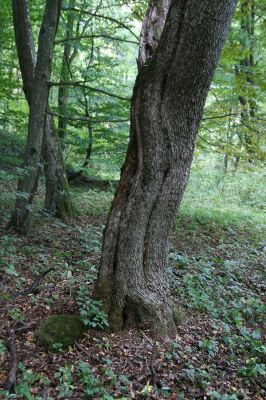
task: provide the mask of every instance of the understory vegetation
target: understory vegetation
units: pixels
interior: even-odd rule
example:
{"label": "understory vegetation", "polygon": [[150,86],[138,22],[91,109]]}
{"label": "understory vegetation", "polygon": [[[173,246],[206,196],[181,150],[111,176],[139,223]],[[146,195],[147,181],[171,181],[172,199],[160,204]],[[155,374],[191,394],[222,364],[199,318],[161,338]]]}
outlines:
{"label": "understory vegetation", "polygon": [[[199,157],[195,158],[187,191],[172,234],[168,268],[173,293],[178,303],[180,323],[175,336],[164,340],[150,337],[149,332],[130,330],[116,334],[108,333],[108,322],[100,303],[92,298],[93,286],[96,278],[101,249],[102,232],[115,188],[111,182],[118,177],[118,168],[108,175],[109,161],[91,163],[90,167],[98,179],[109,179],[111,185],[105,191],[84,186],[71,187],[71,195],[75,199],[79,214],[76,219],[63,222],[44,212],[40,206],[44,188],[40,184],[33,232],[25,237],[14,235],[4,229],[13,206],[15,181],[19,172],[16,158],[1,170],[1,317],[0,349],[1,355],[1,380],[9,369],[9,353],[7,349],[6,334],[11,327],[16,327],[15,340],[19,364],[14,394],[7,396],[3,390],[0,398],[35,399],[84,399],[214,399],[229,400],[240,399],[263,399],[266,392],[266,345],[264,340],[265,304],[265,245],[264,241],[265,215],[263,211],[263,175],[258,167],[232,172],[224,172],[218,156]],[[87,326],[83,338],[67,346],[57,341],[47,351],[36,340],[35,333],[49,316],[59,314],[79,314]],[[42,280],[33,294],[23,296],[23,290],[30,287],[35,277],[48,269],[53,268]]]}
{"label": "understory vegetation", "polygon": [[266,278],[265,209],[266,187],[265,105],[266,33],[265,0],[92,0],[2,0],[0,14],[0,400],[262,400],[266,399]]}

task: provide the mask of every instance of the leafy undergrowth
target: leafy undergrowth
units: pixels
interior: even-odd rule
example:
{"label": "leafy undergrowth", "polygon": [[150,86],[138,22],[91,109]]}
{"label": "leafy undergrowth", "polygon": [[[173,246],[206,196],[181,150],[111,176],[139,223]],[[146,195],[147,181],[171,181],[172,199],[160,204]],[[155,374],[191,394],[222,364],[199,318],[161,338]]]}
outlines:
{"label": "leafy undergrowth", "polygon": [[[161,340],[151,338],[148,331],[124,331],[114,334],[105,331],[107,321],[100,304],[89,297],[96,277],[100,254],[103,225],[111,194],[104,194],[104,204],[99,205],[102,193],[89,190],[86,197],[88,206],[84,207],[84,196],[82,214],[78,219],[64,223],[49,216],[37,218],[32,233],[26,237],[11,234],[4,230],[4,218],[2,224],[0,243],[1,268],[0,283],[0,382],[5,380],[10,368],[10,357],[6,342],[11,329],[15,329],[15,342],[19,364],[14,394],[8,396],[2,391],[1,398],[26,399],[173,399],[214,399],[227,400],[242,399],[259,400],[266,397],[266,347],[263,341],[265,312],[265,255],[262,241],[263,233],[260,226],[236,227],[182,217],[172,238],[169,262],[169,272],[173,292],[180,304],[184,318],[174,337]],[[51,314],[79,314],[87,326],[85,337],[66,349],[60,343],[55,343],[51,352],[36,344],[34,333]],[[36,276],[53,267],[40,283],[38,294],[22,295],[22,291],[30,286]],[[103,211],[94,208],[99,206]]]}

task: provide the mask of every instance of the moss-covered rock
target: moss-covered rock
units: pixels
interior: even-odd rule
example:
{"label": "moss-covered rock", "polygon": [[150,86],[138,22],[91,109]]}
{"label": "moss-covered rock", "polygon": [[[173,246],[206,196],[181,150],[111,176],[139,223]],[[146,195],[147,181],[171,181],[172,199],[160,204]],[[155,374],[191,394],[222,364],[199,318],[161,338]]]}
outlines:
{"label": "moss-covered rock", "polygon": [[44,347],[51,350],[55,350],[58,345],[62,345],[62,347],[66,347],[72,345],[74,341],[79,339],[86,330],[86,328],[81,319],[80,316],[76,315],[61,314],[57,315],[50,316],[44,324],[36,331],[35,336],[37,342]]}

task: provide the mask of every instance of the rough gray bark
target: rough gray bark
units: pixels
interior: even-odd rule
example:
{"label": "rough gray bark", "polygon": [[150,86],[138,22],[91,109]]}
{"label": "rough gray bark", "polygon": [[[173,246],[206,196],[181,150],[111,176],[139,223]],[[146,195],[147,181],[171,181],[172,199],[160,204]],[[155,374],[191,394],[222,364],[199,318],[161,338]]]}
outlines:
{"label": "rough gray bark", "polygon": [[43,146],[43,154],[45,162],[44,165],[44,171],[46,179],[46,186],[45,209],[53,212],[57,216],[63,219],[75,215],[76,211],[74,206],[71,200],[68,188],[68,182],[61,147],[56,129],[54,125],[54,121],[52,116],[46,114],[45,125],[45,136]]}
{"label": "rough gray bark", "polygon": [[[44,139],[43,152],[45,163],[46,191],[45,208],[63,218],[73,214],[73,208],[68,190],[68,185],[59,141],[52,118],[48,114],[47,117]],[[23,83],[23,89],[30,108],[33,89],[33,84],[36,62],[36,58],[35,49],[31,25],[29,4],[29,0],[12,0],[13,18],[16,43]]]}
{"label": "rough gray bark", "polygon": [[[34,195],[37,188],[42,156],[42,148],[44,133],[44,128],[49,89],[48,84],[51,73],[54,42],[59,16],[61,0],[46,0],[46,4],[38,41],[38,51],[35,69],[31,67],[31,72],[26,72],[26,66],[22,69],[28,78],[34,70],[34,76],[32,82],[26,86],[29,90],[27,97],[30,102],[30,109],[27,141],[23,167],[24,169],[24,174],[20,179],[18,185],[18,190],[15,205],[15,210],[11,220],[10,225],[22,232],[28,232],[31,220],[31,212]],[[27,51],[27,61],[32,63],[34,59],[34,55],[32,46],[33,40],[30,40],[23,45],[31,44]],[[27,19],[27,26],[26,35],[29,33],[30,25]],[[24,11],[28,13],[28,2],[26,2]],[[15,3],[15,7],[20,6]]]}
{"label": "rough gray bark", "polygon": [[230,23],[236,0],[172,0],[160,41],[152,56],[139,70],[133,93],[131,109],[131,128],[129,145],[118,188],[112,205],[104,235],[101,264],[94,296],[102,299],[104,307],[108,314],[111,328],[116,330],[128,325],[133,326],[142,325],[162,334],[167,334],[175,330],[175,306],[171,297],[166,269],[167,265],[168,242],[175,216],[187,183],[197,133],[208,91]]}
{"label": "rough gray bark", "polygon": [[13,21],[16,45],[17,49],[18,57],[23,84],[23,90],[29,106],[31,102],[32,87],[36,61],[36,56],[31,24],[30,13],[29,0],[12,0]]}

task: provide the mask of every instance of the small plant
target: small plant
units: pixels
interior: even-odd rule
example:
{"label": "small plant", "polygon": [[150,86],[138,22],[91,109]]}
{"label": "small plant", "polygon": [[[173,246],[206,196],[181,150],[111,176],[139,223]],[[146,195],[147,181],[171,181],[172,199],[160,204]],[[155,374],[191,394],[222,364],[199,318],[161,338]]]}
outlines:
{"label": "small plant", "polygon": [[97,270],[96,266],[89,261],[87,260],[80,260],[77,264],[77,265],[81,270],[85,271],[85,277],[86,281],[93,282],[97,279]]}
{"label": "small plant", "polygon": [[3,256],[12,253],[16,251],[16,247],[14,245],[14,241],[15,241],[14,237],[6,235],[7,236],[2,236],[0,240],[0,245],[1,243],[0,250],[0,255]]}
{"label": "small plant", "polygon": [[104,372],[105,376],[107,377],[108,385],[110,385],[111,386],[116,384],[118,380],[118,377],[117,376],[111,368],[106,368]]}
{"label": "small plant", "polygon": [[61,352],[63,349],[64,345],[61,343],[56,343],[52,344],[52,350],[55,352]]}
{"label": "small plant", "polygon": [[[15,385],[15,391],[16,395],[21,396],[23,399],[28,400],[36,400],[40,397],[36,397],[31,394],[31,390],[33,385],[37,382],[45,386],[47,386],[50,382],[48,378],[43,374],[36,374],[31,370],[26,368],[24,364],[20,363],[18,367],[20,372],[22,373],[21,379],[20,379],[18,384]],[[6,397],[9,398],[11,397]]]}
{"label": "small plant", "polygon": [[199,368],[195,368],[191,367],[187,369],[186,368],[184,375],[184,377],[194,385],[202,389],[206,389],[208,387],[210,378],[208,372]]}
{"label": "small plant", "polygon": [[23,321],[25,318],[23,314],[20,310],[19,308],[11,308],[13,309],[9,310],[8,314],[11,319],[16,320]]}
{"label": "small plant", "polygon": [[213,357],[219,352],[219,343],[214,339],[204,339],[203,341],[199,341],[199,347],[207,351],[210,356]]}
{"label": "small plant", "polygon": [[109,326],[108,322],[107,315],[101,308],[102,303],[99,301],[91,299],[89,289],[85,285],[81,285],[77,292],[77,301],[82,318],[85,325],[94,328],[104,329]]}
{"label": "small plant", "polygon": [[59,388],[60,390],[58,396],[60,398],[66,398],[72,396],[73,391],[74,387],[73,379],[74,365],[68,366],[67,365],[58,369],[60,370],[54,374],[55,378],[59,379],[60,385],[59,383]]}
{"label": "small plant", "polygon": [[261,378],[266,376],[266,365],[263,363],[261,363],[259,358],[257,357],[253,357],[255,358],[250,358],[246,360],[246,364],[239,370],[239,376],[245,377],[248,378]]}
{"label": "small plant", "polygon": [[15,269],[14,265],[12,264],[10,264],[5,267],[5,272],[10,275],[13,276],[18,277],[19,275]]}
{"label": "small plant", "polygon": [[83,385],[85,394],[90,398],[95,398],[93,397],[97,395],[103,390],[101,382],[93,373],[92,369],[85,363],[82,360],[79,364],[79,369],[78,374],[80,381]]}
{"label": "small plant", "polygon": [[238,400],[238,397],[234,394],[221,394],[217,391],[213,390],[213,391],[208,392],[208,397],[210,397],[210,400]]}
{"label": "small plant", "polygon": [[170,253],[169,258],[176,262],[177,265],[180,269],[185,268],[190,265],[190,261],[188,257],[186,256],[181,255],[181,254],[174,250],[173,249]]}
{"label": "small plant", "polygon": [[0,340],[0,356],[4,355],[6,351],[6,347],[3,340]]}
{"label": "small plant", "polygon": [[182,352],[180,346],[177,342],[173,341],[172,340],[168,347],[168,350],[166,351],[164,355],[166,359],[170,361],[173,360],[178,360],[182,354]]}

